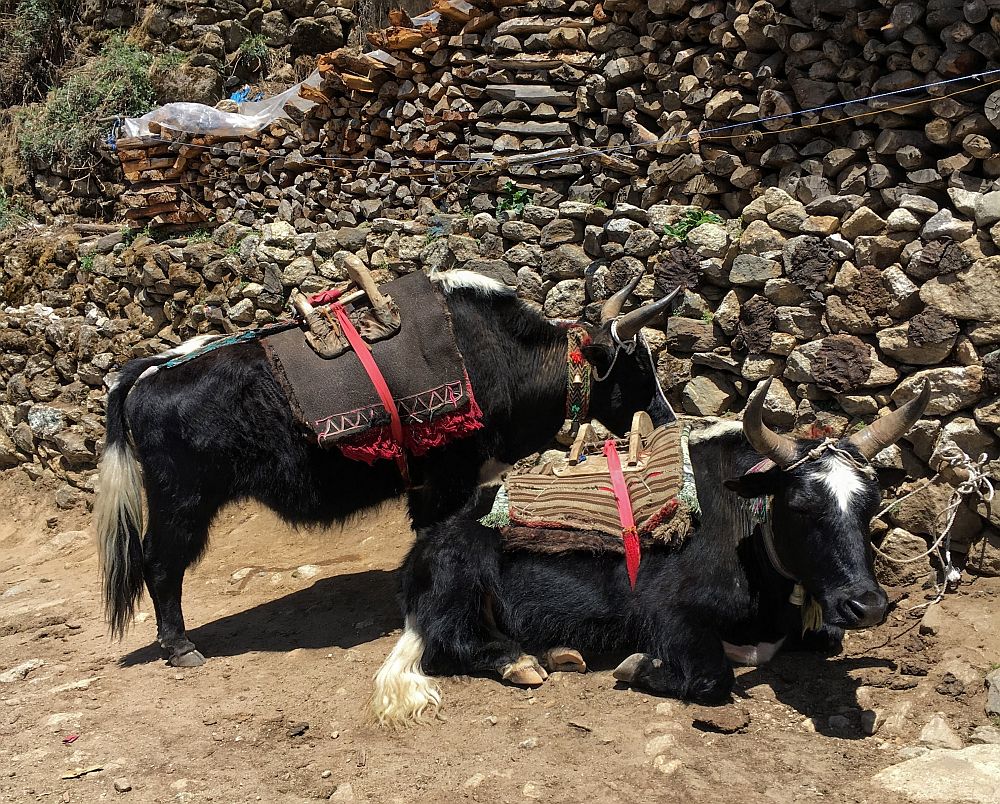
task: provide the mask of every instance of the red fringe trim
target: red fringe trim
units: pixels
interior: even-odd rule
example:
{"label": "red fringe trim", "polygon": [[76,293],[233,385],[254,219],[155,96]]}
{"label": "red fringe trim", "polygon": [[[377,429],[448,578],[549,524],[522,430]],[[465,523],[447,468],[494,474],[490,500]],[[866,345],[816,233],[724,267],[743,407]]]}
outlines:
{"label": "red fringe trim", "polygon": [[371,464],[380,459],[397,459],[404,456],[404,450],[411,455],[420,456],[433,449],[465,436],[483,427],[482,412],[475,399],[470,383],[466,381],[469,403],[465,408],[444,414],[431,421],[403,426],[403,446],[393,439],[390,426],[373,428],[349,442],[337,445],[345,457]]}
{"label": "red fringe trim", "polygon": [[642,525],[642,533],[650,533],[664,521],[669,518],[675,513],[679,506],[678,498],[674,497],[666,503]]}

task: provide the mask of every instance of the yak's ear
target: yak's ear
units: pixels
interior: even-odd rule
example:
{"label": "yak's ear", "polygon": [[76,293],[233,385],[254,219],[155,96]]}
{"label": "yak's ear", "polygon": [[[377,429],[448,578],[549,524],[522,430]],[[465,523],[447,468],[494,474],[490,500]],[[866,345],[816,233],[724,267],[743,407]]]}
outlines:
{"label": "yak's ear", "polygon": [[750,472],[736,478],[731,478],[724,481],[725,487],[743,497],[748,498],[753,498],[771,495],[777,492],[780,487],[782,473],[780,467],[773,466],[764,472]]}
{"label": "yak's ear", "polygon": [[587,344],[582,346],[581,350],[585,358],[596,371],[599,376],[606,375],[614,358],[614,351],[610,344],[606,343],[602,340],[592,340]]}

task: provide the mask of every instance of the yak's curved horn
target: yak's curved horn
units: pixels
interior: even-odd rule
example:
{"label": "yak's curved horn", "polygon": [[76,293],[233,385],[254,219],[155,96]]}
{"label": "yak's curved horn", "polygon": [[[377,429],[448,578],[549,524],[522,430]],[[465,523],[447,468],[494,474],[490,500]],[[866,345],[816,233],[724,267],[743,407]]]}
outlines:
{"label": "yak's curved horn", "polygon": [[666,310],[681,288],[679,286],[661,299],[643,306],[624,315],[618,320],[615,330],[620,341],[625,341],[629,340],[634,336],[648,323]]}
{"label": "yak's curved horn", "polygon": [[743,433],[753,448],[782,468],[786,467],[794,463],[797,457],[797,443],[792,439],[774,432],[765,425],[762,418],[763,406],[772,378],[768,378],[754,393],[748,401],[743,414]]}
{"label": "yak's curved horn", "polygon": [[637,276],[632,279],[626,286],[617,292],[604,302],[601,311],[601,323],[607,323],[613,320],[619,316],[624,305],[628,298],[638,285],[642,278],[643,274],[641,271]]}
{"label": "yak's curved horn", "polygon": [[930,400],[931,388],[929,381],[925,379],[923,389],[916,397],[890,413],[884,415],[857,433],[850,437],[849,442],[856,447],[863,457],[870,460],[878,453],[901,438],[923,414]]}

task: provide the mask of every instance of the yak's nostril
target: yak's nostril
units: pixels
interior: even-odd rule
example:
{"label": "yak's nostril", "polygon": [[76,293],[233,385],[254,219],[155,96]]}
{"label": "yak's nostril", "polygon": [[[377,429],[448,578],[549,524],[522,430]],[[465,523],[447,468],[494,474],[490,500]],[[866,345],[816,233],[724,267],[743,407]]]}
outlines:
{"label": "yak's nostril", "polygon": [[865,603],[858,600],[848,600],[845,605],[849,612],[854,615],[856,619],[861,620],[867,616],[868,612],[868,608]]}
{"label": "yak's nostril", "polygon": [[864,628],[876,625],[882,621],[885,615],[886,607],[886,600],[885,595],[874,592],[865,592],[857,597],[847,599],[842,605],[842,610],[848,619],[852,621],[855,628]]}

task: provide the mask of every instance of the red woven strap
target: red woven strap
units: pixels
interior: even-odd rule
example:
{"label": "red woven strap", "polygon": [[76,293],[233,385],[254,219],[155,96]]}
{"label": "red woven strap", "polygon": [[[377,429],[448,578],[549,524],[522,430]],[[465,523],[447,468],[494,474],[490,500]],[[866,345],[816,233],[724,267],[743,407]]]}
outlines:
{"label": "red woven strap", "polygon": [[334,313],[348,342],[358,357],[390,418],[390,432],[398,447],[396,458],[397,465],[406,485],[411,486],[404,443],[403,429],[396,405],[389,388],[366,343],[351,322],[343,306],[339,303],[334,303],[329,307]]}
{"label": "red woven strap", "polygon": [[335,301],[342,295],[342,291],[337,289],[331,289],[316,293],[308,297],[308,303],[314,306],[319,306],[331,303]]}
{"label": "red woven strap", "polygon": [[626,567],[631,587],[634,591],[641,556],[637,529],[635,525],[632,506],[614,439],[607,439],[604,444],[603,453],[607,459],[612,485],[622,529],[622,535],[625,553]]}

